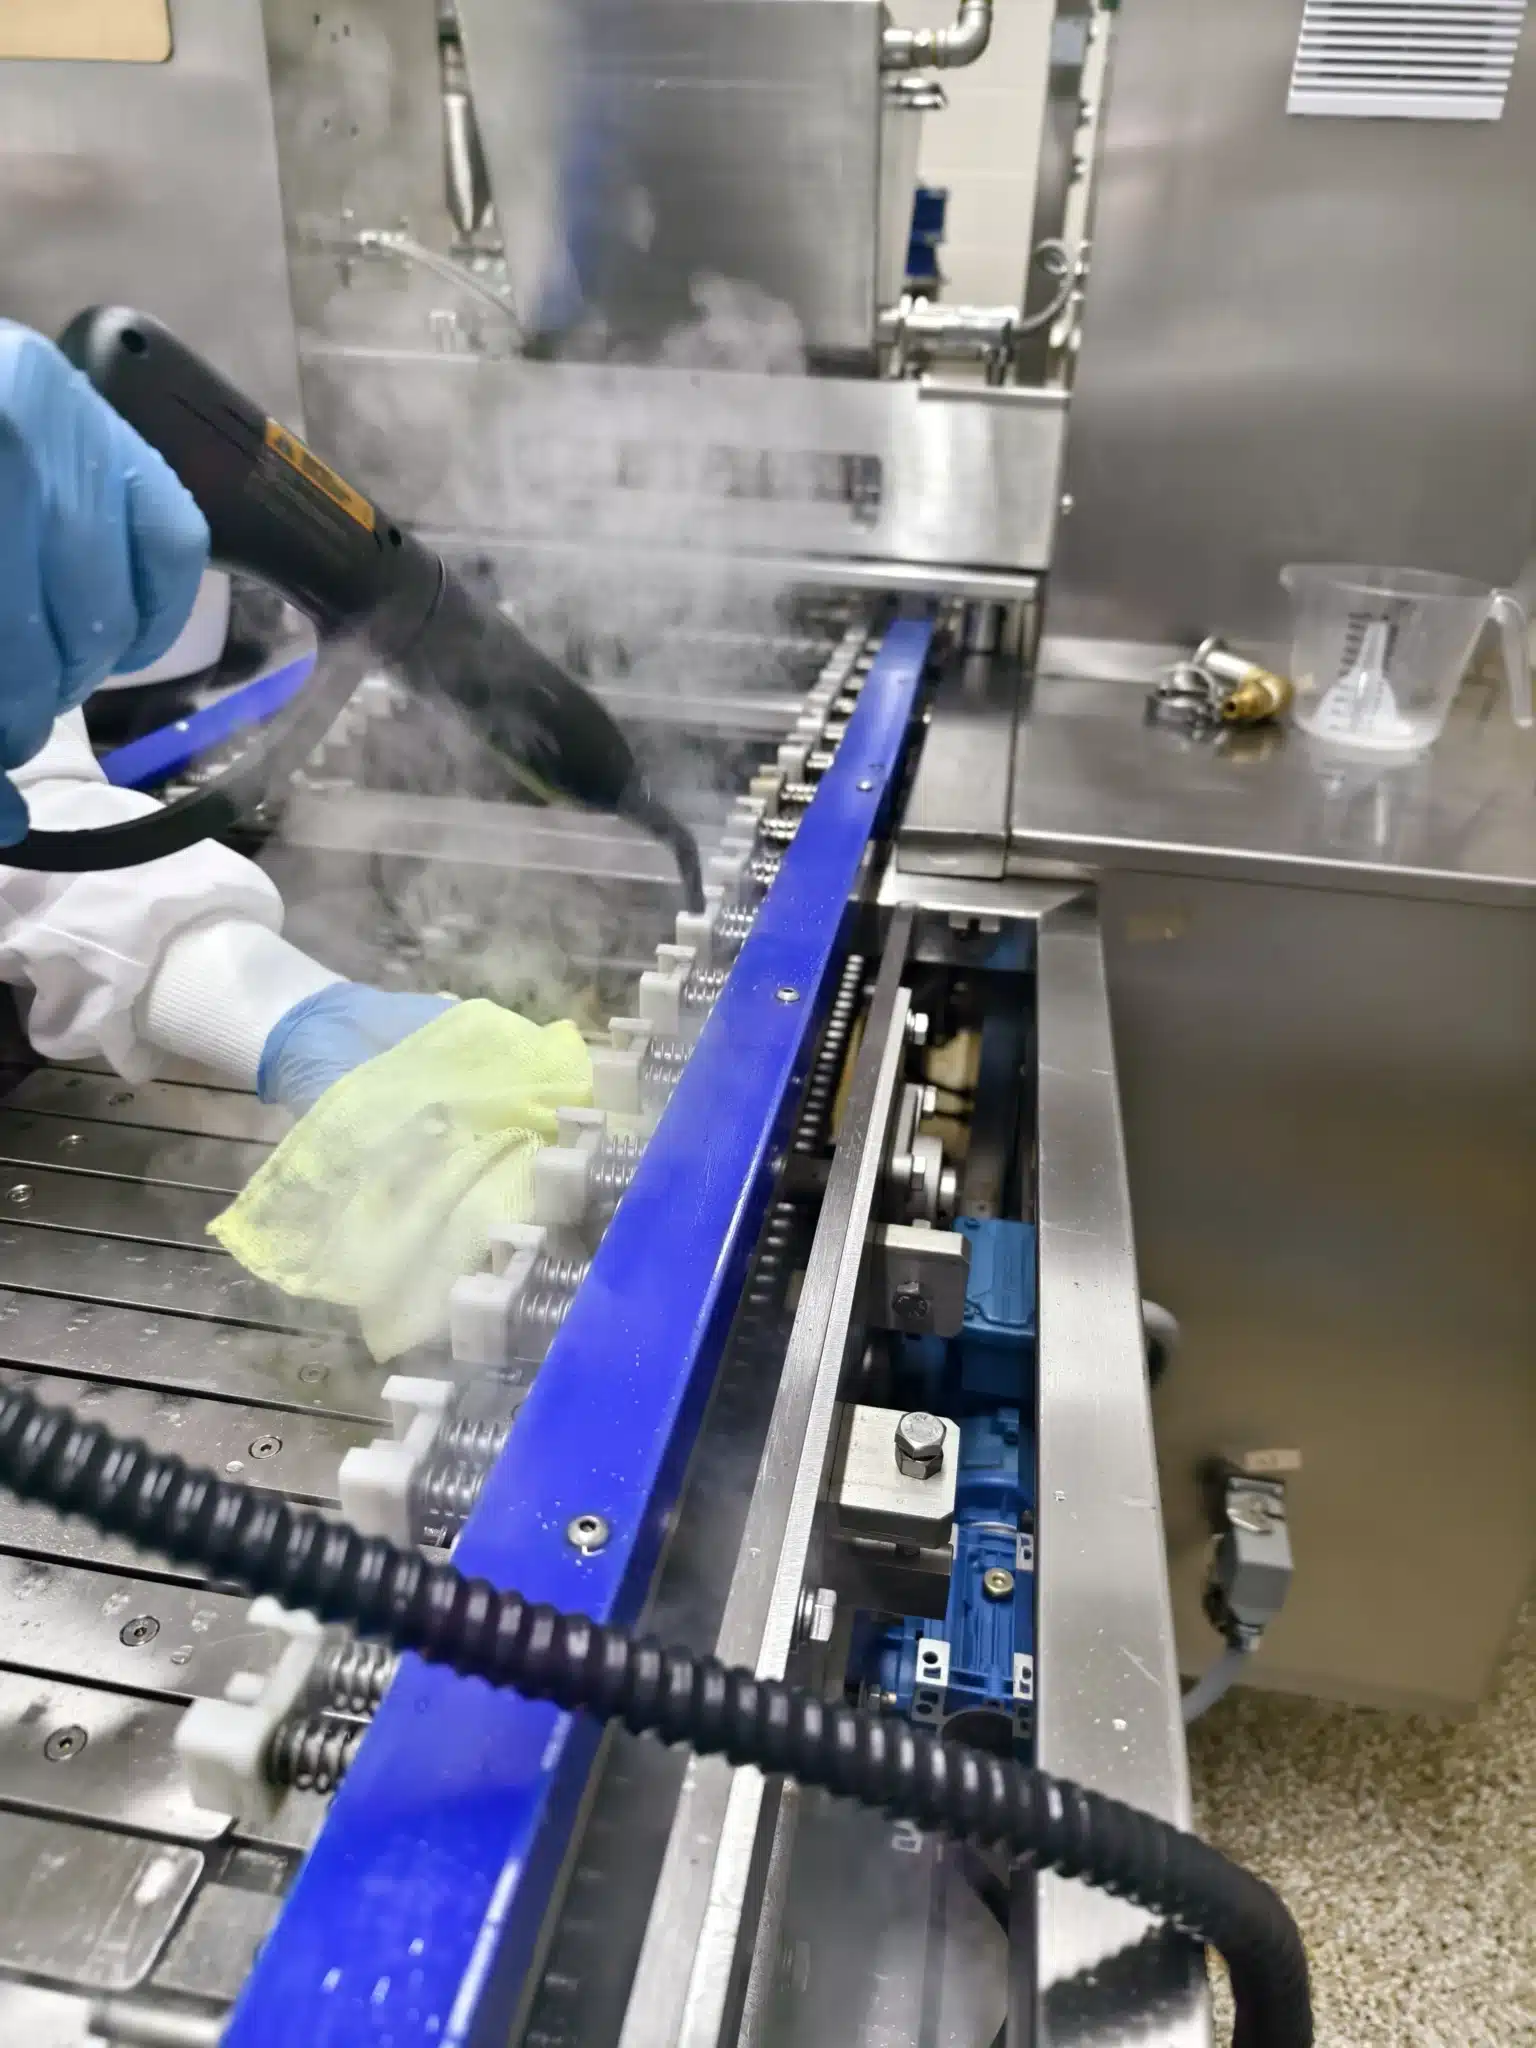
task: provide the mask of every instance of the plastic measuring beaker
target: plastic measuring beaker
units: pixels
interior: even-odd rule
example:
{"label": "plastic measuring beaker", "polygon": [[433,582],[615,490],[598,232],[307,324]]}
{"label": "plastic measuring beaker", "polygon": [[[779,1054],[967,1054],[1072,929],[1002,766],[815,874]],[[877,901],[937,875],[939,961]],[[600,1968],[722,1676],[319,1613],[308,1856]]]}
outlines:
{"label": "plastic measuring beaker", "polygon": [[1497,620],[1513,718],[1521,727],[1533,724],[1527,617],[1512,594],[1457,577],[1405,568],[1292,564],[1280,573],[1295,610],[1290,674],[1296,690],[1294,717],[1300,728],[1321,739],[1362,752],[1405,755],[1428,748],[1441,732],[1467,665],[1489,616]]}

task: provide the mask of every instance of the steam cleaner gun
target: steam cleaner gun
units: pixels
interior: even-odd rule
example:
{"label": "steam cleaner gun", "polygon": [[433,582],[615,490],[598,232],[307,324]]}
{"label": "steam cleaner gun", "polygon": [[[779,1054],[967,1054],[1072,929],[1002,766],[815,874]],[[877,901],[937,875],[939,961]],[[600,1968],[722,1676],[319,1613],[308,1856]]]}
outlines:
{"label": "steam cleaner gun", "polygon": [[[699,855],[693,837],[650,791],[622,733],[602,705],[500,613],[479,603],[444,562],[153,319],[125,308],[94,308],[76,315],[59,339],[61,349],[107,401],[160,453],[193,496],[209,523],[214,561],[267,583],[312,620],[322,645],[345,640],[419,693],[456,707],[540,801],[570,803],[631,818],[672,848],[691,908],[702,908]],[[63,873],[136,866],[228,829],[286,781],[323,737],[363,673],[357,660],[322,658],[295,702],[215,780],[146,816],[84,831],[33,831],[3,854],[8,865]]]}

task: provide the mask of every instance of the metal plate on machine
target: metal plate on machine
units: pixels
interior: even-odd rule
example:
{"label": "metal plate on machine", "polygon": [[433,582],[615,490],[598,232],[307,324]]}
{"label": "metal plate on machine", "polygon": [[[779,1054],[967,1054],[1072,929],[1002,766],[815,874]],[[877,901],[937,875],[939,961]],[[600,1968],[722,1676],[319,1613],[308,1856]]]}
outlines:
{"label": "metal plate on machine", "polygon": [[0,1824],[0,1966],[101,1991],[130,1991],[147,1976],[201,1874],[204,1860],[200,1851],[118,1836],[60,1822],[10,1814]]}
{"label": "metal plate on machine", "polygon": [[[317,441],[347,471],[427,529],[548,545],[855,556],[887,563],[950,565],[1034,573],[1050,565],[1066,415],[1059,394],[902,380],[866,380],[503,361],[305,345],[306,396]],[[829,451],[879,464],[879,504],[860,506],[802,495],[720,497],[711,451],[740,440],[746,418],[761,459],[788,466]],[[593,461],[633,434],[637,417],[655,441],[692,453],[691,464],[674,462],[658,488],[593,493],[582,481]]]}
{"label": "metal plate on machine", "polygon": [[[228,1327],[188,1314],[173,1314],[0,1286],[0,1363],[154,1387],[181,1394],[204,1394],[281,1409],[318,1410],[368,1421],[383,1416],[382,1373],[361,1348],[339,1337],[274,1330]],[[23,1278],[37,1284],[36,1263],[28,1258]]]}
{"label": "metal plate on machine", "polygon": [[[172,1742],[183,1711],[182,1705],[0,1671],[0,1803],[97,1823],[131,1827],[141,1833],[183,1842],[219,1840],[231,1830],[232,1819],[194,1804]],[[305,1848],[324,1814],[325,1802],[316,1795],[290,1792],[272,1821],[242,1828],[252,1838],[296,1848]],[[10,1819],[0,1817],[0,1846],[9,1834]]]}
{"label": "metal plate on machine", "polygon": [[250,1624],[248,1597],[162,1583],[30,1557],[0,1556],[0,1639],[11,1662],[41,1674],[174,1697],[222,1697],[227,1680],[237,1671],[266,1672],[288,1639]]}
{"label": "metal plate on machine", "polygon": [[161,63],[172,55],[172,38],[168,0],[7,0],[0,12],[0,59],[38,59]]}
{"label": "metal plate on machine", "polygon": [[65,1120],[53,1115],[32,1114],[0,1106],[0,1162],[26,1167],[46,1167],[137,1182],[150,1181],[233,1196],[265,1162],[271,1149],[265,1144],[199,1137],[87,1120]]}

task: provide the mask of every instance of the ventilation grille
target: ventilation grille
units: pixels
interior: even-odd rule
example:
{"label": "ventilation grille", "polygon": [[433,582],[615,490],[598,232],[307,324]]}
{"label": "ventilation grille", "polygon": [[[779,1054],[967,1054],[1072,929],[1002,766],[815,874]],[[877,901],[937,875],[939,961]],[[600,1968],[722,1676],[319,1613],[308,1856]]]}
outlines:
{"label": "ventilation grille", "polygon": [[1288,108],[1291,114],[1453,120],[1497,120],[1501,116],[1525,14],[1527,0],[1305,0],[1301,32],[1291,79]]}

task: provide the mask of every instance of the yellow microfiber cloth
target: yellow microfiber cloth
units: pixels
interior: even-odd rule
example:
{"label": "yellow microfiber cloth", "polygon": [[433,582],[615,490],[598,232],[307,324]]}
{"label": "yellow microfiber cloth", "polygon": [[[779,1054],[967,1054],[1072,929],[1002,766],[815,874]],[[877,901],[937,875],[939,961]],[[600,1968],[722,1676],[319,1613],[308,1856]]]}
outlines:
{"label": "yellow microfiber cloth", "polygon": [[452,1282],[484,1264],[492,1226],[529,1217],[534,1154],[556,1136],[556,1109],[591,1103],[590,1056],[575,1025],[564,1021],[541,1027],[484,999],[458,1003],[392,1049],[366,1062],[331,1086],[276,1148],[232,1205],[209,1225],[210,1234],[246,1268],[289,1294],[355,1308],[368,1349],[381,1363],[443,1332]]}

